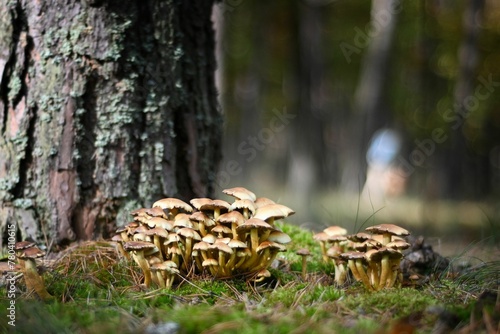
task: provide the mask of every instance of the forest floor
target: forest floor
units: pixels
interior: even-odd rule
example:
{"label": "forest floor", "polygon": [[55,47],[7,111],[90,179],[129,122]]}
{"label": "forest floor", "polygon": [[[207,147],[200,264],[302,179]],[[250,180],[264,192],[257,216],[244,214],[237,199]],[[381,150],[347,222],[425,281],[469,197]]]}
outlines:
{"label": "forest floor", "polygon": [[[333,282],[333,266],[323,262],[318,243],[312,240],[312,231],[284,223],[281,228],[292,237],[292,243],[287,245],[287,251],[280,254],[270,270],[272,276],[259,284],[247,279],[215,280],[210,277],[198,277],[176,283],[172,290],[142,288],[142,271],[133,263],[120,259],[112,242],[96,241],[76,244],[57,254],[50,255],[40,264],[48,291],[55,297],[55,301],[44,303],[27,291],[21,274],[16,274],[16,299],[8,298],[5,277],[0,288],[0,333],[7,333],[197,333],[470,333],[497,333],[500,329],[500,266],[498,246],[481,246],[483,254],[490,254],[494,260],[477,259],[474,246],[448,258],[445,267],[436,265],[425,268],[417,281],[404,281],[401,287],[369,292],[359,283],[348,282],[339,288]],[[301,278],[301,261],[294,251],[306,247],[313,253],[308,261],[306,279]],[[6,316],[13,299],[15,304],[15,327],[9,325]]]}

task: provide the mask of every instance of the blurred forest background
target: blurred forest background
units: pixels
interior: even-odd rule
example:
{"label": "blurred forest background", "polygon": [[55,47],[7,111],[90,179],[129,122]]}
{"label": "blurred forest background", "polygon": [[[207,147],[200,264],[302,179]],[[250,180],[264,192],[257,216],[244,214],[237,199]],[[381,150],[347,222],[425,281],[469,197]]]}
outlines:
{"label": "blurred forest background", "polygon": [[[457,236],[467,240],[476,238],[498,242],[500,221],[500,2],[496,0],[430,0],[414,1],[376,0],[335,0],[269,1],[225,0],[218,5],[214,16],[218,37],[219,70],[217,80],[222,108],[225,118],[224,159],[220,166],[218,189],[242,184],[262,196],[275,198],[298,211],[289,221],[316,230],[335,223],[356,231],[365,223],[390,221],[429,235],[458,228]],[[402,141],[395,148],[392,164],[384,164],[368,173],[366,154],[373,134],[384,128],[392,129]],[[365,182],[372,182],[373,187],[366,191]]]}

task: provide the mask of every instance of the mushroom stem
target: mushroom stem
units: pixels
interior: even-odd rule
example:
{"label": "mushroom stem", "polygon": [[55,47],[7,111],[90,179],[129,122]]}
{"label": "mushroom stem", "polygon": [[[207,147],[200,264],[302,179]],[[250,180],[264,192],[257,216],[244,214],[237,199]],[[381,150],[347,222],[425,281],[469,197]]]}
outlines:
{"label": "mushroom stem", "polygon": [[381,289],[382,288],[386,285],[386,282],[389,277],[391,271],[390,264],[390,260],[388,255],[384,255],[382,258],[381,263],[381,272],[379,281],[379,285],[377,286],[377,290]]}
{"label": "mushroom stem", "polygon": [[329,258],[328,258],[327,254],[326,243],[325,241],[319,241],[322,255],[324,262],[328,263]]}
{"label": "mushroom stem", "polygon": [[301,277],[303,281],[305,281],[307,277],[307,255],[301,255],[302,259],[302,264]]}
{"label": "mushroom stem", "polygon": [[149,287],[151,283],[151,274],[148,262],[147,261],[144,257],[143,251],[141,250],[134,250],[136,251],[132,251],[132,256],[136,262],[142,270],[144,275],[144,286]]}
{"label": "mushroom stem", "polygon": [[361,280],[367,289],[372,290],[373,290],[373,288],[370,283],[370,281],[365,271],[361,260],[356,260],[355,262],[358,273],[360,276]]}
{"label": "mushroom stem", "polygon": [[251,255],[249,259],[244,263],[243,268],[249,268],[254,265],[255,261],[258,259],[258,255],[256,251],[259,245],[259,240],[258,231],[255,227],[250,230],[250,235],[251,245],[250,249],[251,251]]}
{"label": "mushroom stem", "polygon": [[361,281],[361,277],[357,269],[357,267],[355,261],[352,259],[348,259],[348,263],[349,269],[350,269],[352,274],[356,281]]}
{"label": "mushroom stem", "polygon": [[159,256],[162,261],[165,261],[165,256],[163,255],[162,248],[163,248],[161,243],[160,240],[160,236],[156,235],[154,235],[153,242],[158,249],[159,251]]}
{"label": "mushroom stem", "polygon": [[369,261],[368,273],[367,273],[370,279],[371,284],[376,290],[379,284],[379,272],[378,264],[372,261]]}
{"label": "mushroom stem", "polygon": [[392,260],[391,267],[392,267],[391,270],[392,270],[391,274],[390,279],[388,279],[386,283],[386,287],[389,288],[393,287],[399,275],[398,276],[399,271],[400,259],[398,259],[393,261]]}
{"label": "mushroom stem", "polygon": [[339,286],[344,284],[345,282],[347,272],[343,262],[338,264],[335,264],[335,281]]}
{"label": "mushroom stem", "polygon": [[28,290],[34,290],[39,297],[44,301],[48,301],[54,298],[46,289],[44,284],[43,279],[37,272],[36,263],[34,259],[26,259],[24,264],[24,276],[26,284]]}

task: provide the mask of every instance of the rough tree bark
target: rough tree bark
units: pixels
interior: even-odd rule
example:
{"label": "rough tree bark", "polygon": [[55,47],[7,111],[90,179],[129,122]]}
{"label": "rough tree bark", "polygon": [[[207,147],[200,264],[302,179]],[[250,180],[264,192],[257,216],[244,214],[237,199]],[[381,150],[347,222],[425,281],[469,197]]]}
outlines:
{"label": "rough tree bark", "polygon": [[134,1],[102,0],[20,0],[14,1],[0,0],[0,230],[5,237],[6,224],[17,223],[18,237],[47,242],[49,247],[76,239],[88,239],[107,234],[115,225],[126,222],[129,211],[165,196],[176,196],[186,200],[193,197],[211,195],[220,154],[222,121],[217,102],[214,84],[215,56],[211,14],[213,1],[205,0],[179,1],[148,0]]}

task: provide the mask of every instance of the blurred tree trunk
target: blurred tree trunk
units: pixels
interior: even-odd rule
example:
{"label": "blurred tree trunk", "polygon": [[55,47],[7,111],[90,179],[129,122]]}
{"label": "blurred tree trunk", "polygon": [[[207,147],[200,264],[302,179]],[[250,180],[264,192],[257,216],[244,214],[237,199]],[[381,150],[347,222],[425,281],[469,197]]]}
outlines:
{"label": "blurred tree trunk", "polygon": [[371,30],[364,31],[365,35],[361,37],[369,41],[354,99],[354,114],[351,125],[351,138],[345,161],[344,174],[342,178],[343,188],[352,191],[358,191],[364,183],[364,174],[366,170],[366,161],[365,157],[369,140],[376,130],[389,122],[390,111],[384,103],[384,95],[386,91],[389,68],[389,63],[397,20],[397,14],[400,10],[399,0],[372,0],[371,17],[370,21]]}
{"label": "blurred tree trunk", "polygon": [[460,127],[451,130],[450,138],[451,146],[447,153],[444,169],[446,173],[445,196],[449,198],[473,197],[486,193],[489,181],[489,163],[487,154],[482,157],[472,150],[466,137],[464,129],[468,117],[475,111],[477,112],[478,106],[468,104],[470,98],[474,98],[478,63],[480,55],[477,47],[484,7],[484,0],[468,0],[465,9],[463,19],[463,39],[458,51],[459,69],[459,74],[454,93],[454,112],[462,116],[462,122]]}
{"label": "blurred tree trunk", "polygon": [[324,140],[325,116],[328,112],[326,108],[326,96],[331,93],[326,91],[326,77],[324,41],[324,35],[322,29],[324,22],[323,8],[314,1],[297,2],[296,13],[297,39],[293,41],[293,54],[297,54],[293,68],[296,85],[296,93],[293,104],[297,109],[291,111],[296,116],[292,123],[289,150],[289,167],[287,185],[292,202],[302,216],[297,220],[312,219],[310,202],[313,194],[317,187],[326,183],[324,164],[326,154]]}
{"label": "blurred tree trunk", "polygon": [[220,155],[221,116],[218,109],[214,84],[215,61],[213,32],[211,19],[212,1],[176,1],[148,0],[142,1],[74,0],[14,1],[0,0],[0,229],[4,234],[7,224],[17,223],[19,238],[31,238],[53,245],[77,239],[88,239],[107,234],[116,224],[126,222],[129,211],[166,196],[175,196],[184,199],[211,194]]}

